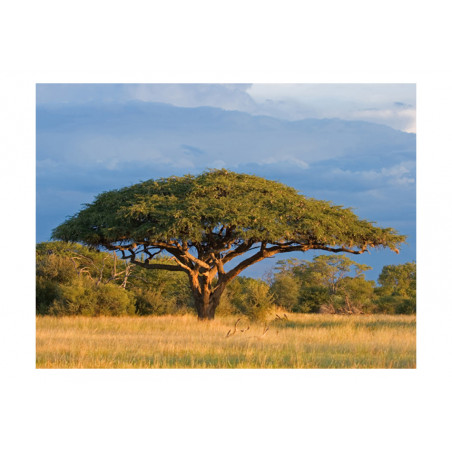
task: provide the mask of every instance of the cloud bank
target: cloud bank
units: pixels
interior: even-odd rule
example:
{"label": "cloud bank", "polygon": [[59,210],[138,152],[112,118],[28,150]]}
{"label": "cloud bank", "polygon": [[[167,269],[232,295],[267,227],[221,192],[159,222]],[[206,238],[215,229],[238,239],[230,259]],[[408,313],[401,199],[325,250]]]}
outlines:
{"label": "cloud bank", "polygon": [[331,118],[350,120],[361,120],[389,126],[398,130],[415,133],[416,127],[416,89],[414,84],[108,84],[104,85],[82,84],[65,85],[41,84],[37,86],[37,103],[77,103],[110,102],[118,103],[136,100],[147,102],[159,102],[181,107],[190,107],[209,106],[226,110],[234,110],[256,115],[264,115],[280,119],[295,120],[310,118],[324,119]]}

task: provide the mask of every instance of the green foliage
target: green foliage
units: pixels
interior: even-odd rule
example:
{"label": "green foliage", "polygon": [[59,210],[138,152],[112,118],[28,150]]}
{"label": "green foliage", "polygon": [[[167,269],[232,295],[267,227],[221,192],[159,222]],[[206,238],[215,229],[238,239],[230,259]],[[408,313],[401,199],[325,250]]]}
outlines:
{"label": "green foliage", "polygon": [[302,313],[319,313],[322,307],[328,305],[330,301],[330,293],[328,288],[320,286],[313,286],[311,287],[307,286],[301,288],[299,294],[298,303],[295,307],[294,311]]}
{"label": "green foliage", "polygon": [[49,313],[55,315],[73,315],[96,316],[102,315],[109,316],[130,315],[135,313],[135,301],[133,295],[128,292],[123,288],[114,284],[102,284],[96,285],[87,278],[78,280],[72,284],[60,286],[61,292],[61,296],[55,300],[49,310]]}
{"label": "green foliage", "polygon": [[246,316],[251,320],[260,321],[264,321],[274,307],[274,299],[270,291],[270,286],[263,281],[244,277],[239,277],[229,285],[226,297],[227,303],[231,306],[230,313],[238,313]]}
{"label": "green foliage", "polygon": [[[280,280],[288,281],[287,287],[291,288],[292,298],[297,292],[297,302],[291,306],[294,312],[316,313],[320,312],[337,313],[354,313],[369,312],[374,295],[373,281],[365,281],[364,274],[370,267],[358,263],[343,255],[322,255],[315,257],[312,261],[302,260],[304,261],[293,260],[278,262],[277,272],[272,285],[272,291],[278,294],[277,299],[284,295],[284,284],[280,289]],[[348,276],[354,271],[354,277]],[[295,293],[297,285],[299,289]]]}
{"label": "green foliage", "polygon": [[51,306],[56,303],[61,299],[61,289],[59,284],[54,281],[48,280],[41,276],[36,278],[36,313],[42,315],[48,314]]}
{"label": "green foliage", "polygon": [[[157,315],[180,314],[193,311],[194,304],[192,294],[187,279],[186,275],[176,272],[163,272],[155,270],[148,271],[135,266],[134,271],[135,273],[131,276],[128,288],[134,295],[136,299],[136,306],[138,315]],[[168,262],[168,259],[160,258],[159,262]]]}
{"label": "green foliage", "polygon": [[288,272],[282,272],[276,274],[273,282],[271,286],[271,292],[274,298],[275,304],[289,311],[296,310],[298,302],[301,283],[295,276]]}
{"label": "green foliage", "polygon": [[382,295],[386,295],[399,296],[407,298],[416,298],[416,266],[415,262],[405,263],[406,264],[384,266],[377,282],[380,284],[379,293]]}
{"label": "green foliage", "polygon": [[[387,247],[397,252],[405,238],[390,228],[378,228],[371,222],[359,218],[349,209],[303,196],[294,189],[277,182],[250,175],[234,173],[223,169],[208,171],[196,176],[173,177],[147,181],[128,187],[99,194],[94,201],[53,231],[53,238],[71,242],[79,242],[99,249],[118,250],[122,258],[142,268],[186,273],[189,277],[193,300],[200,318],[213,318],[218,301],[226,286],[246,268],[261,260],[279,253],[316,249],[335,253],[341,251],[358,254],[375,247]],[[343,258],[315,262],[318,268],[310,268],[312,279],[329,278],[328,268],[346,272],[351,262]],[[163,291],[153,289],[148,293],[140,291],[138,305],[141,312],[162,312]],[[287,308],[295,307],[296,286],[288,279],[284,282],[291,285],[288,293],[282,294],[282,280],[273,287],[279,303]],[[258,250],[252,255],[226,270],[226,264],[251,250]],[[155,261],[155,257],[163,251],[172,255],[172,262]],[[104,263],[98,273],[97,278],[102,278]],[[145,255],[144,261],[136,259],[139,254]],[[318,279],[317,286],[327,283]],[[366,270],[354,263],[356,269]],[[218,290],[214,293],[215,278]],[[256,287],[253,291],[264,290]]]}
{"label": "green foliage", "polygon": [[375,295],[374,288],[375,284],[374,281],[369,281],[365,279],[364,275],[361,274],[354,277],[344,277],[339,286],[339,293],[343,300],[343,306],[342,310],[349,313],[368,313],[372,312]]}
{"label": "green foliage", "polygon": [[237,301],[241,295],[242,286],[240,280],[243,278],[239,277],[231,282],[226,288],[222,296],[221,301],[219,305],[216,310],[216,315],[220,316],[228,316],[241,314]]}
{"label": "green foliage", "polygon": [[407,314],[414,314],[416,311],[416,264],[414,262],[397,265],[391,265],[383,267],[382,271],[378,279],[380,286],[376,289],[376,293],[379,297],[375,306],[375,312],[382,313]]}
{"label": "green foliage", "polygon": [[[66,315],[83,315],[87,316],[136,314],[143,315],[161,315],[187,312],[193,309],[193,301],[186,275],[172,272],[147,271],[139,267],[130,267],[126,276],[127,264],[116,260],[112,254],[93,250],[75,243],[52,242],[37,244],[36,263],[36,313],[41,314]],[[159,262],[169,262],[164,258],[159,258]]]}
{"label": "green foliage", "polygon": [[[99,252],[75,243],[52,242],[37,244],[36,271],[36,313],[41,314],[66,315],[86,315],[90,316],[135,314],[142,315],[161,315],[194,312],[194,298],[185,273],[167,271],[147,270],[138,266],[130,266],[127,279],[125,273],[128,264],[115,260],[112,254]],[[359,313],[414,314],[416,310],[416,270],[415,263],[384,267],[379,279],[380,287],[374,288],[374,282],[365,280],[364,273],[369,267],[356,263],[344,255],[321,255],[310,261],[289,260],[278,262],[277,272],[272,279],[271,286],[263,281],[250,278],[237,277],[227,286],[217,312],[220,315],[245,315],[254,320],[263,320],[276,305],[293,312],[310,313],[326,312],[331,313]],[[168,258],[156,256],[156,262],[170,263]]]}
{"label": "green foliage", "polygon": [[[36,311],[39,315],[48,313],[50,306],[61,297],[61,292],[60,285],[65,284],[70,284],[77,276],[77,271],[74,263],[70,260],[68,251],[70,246],[62,242],[55,242],[54,247],[47,243],[41,243],[37,245],[36,262]],[[75,249],[80,250],[81,246],[76,246]]]}
{"label": "green foliage", "polygon": [[[156,315],[181,314],[193,311],[194,305],[193,298],[187,277],[184,273],[167,271],[151,270],[147,270],[138,266],[134,266],[128,282],[127,289],[135,295],[137,314],[142,315]],[[155,262],[163,264],[170,264],[170,259],[163,257],[156,257]]]}
{"label": "green foliage", "polygon": [[405,314],[407,315],[416,313],[416,298],[405,298],[396,308],[396,314]]}
{"label": "green foliage", "polygon": [[94,201],[53,231],[53,238],[96,246],[103,246],[119,242],[135,243],[140,242],[183,240],[193,243],[208,243],[212,246],[219,237],[211,234],[222,226],[229,227],[230,235],[228,239],[275,243],[282,241],[301,244],[310,243],[320,246],[372,247],[385,246],[395,250],[406,239],[390,228],[382,229],[365,220],[361,220],[350,210],[326,202],[304,197],[291,187],[255,176],[234,173],[226,170],[212,170],[195,177],[191,175],[148,181],[118,190],[101,193]]}

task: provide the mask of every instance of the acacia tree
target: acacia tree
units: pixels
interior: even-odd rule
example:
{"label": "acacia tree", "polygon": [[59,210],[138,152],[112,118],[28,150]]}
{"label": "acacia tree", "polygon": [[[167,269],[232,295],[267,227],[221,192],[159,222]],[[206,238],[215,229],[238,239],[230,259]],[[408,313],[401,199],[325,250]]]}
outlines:
{"label": "acacia tree", "polygon": [[[368,221],[360,219],[349,209],[303,196],[294,189],[277,182],[250,175],[234,173],[226,170],[211,170],[196,176],[173,177],[143,182],[129,187],[102,193],[90,204],[55,229],[51,238],[82,243],[100,249],[120,251],[122,258],[147,269],[185,272],[188,276],[199,319],[212,319],[226,285],[248,267],[264,259],[280,253],[315,250],[360,254],[372,247],[388,247],[398,253],[397,247],[406,239],[391,228],[380,228]],[[164,251],[172,256],[172,264],[159,263],[152,259]]]}

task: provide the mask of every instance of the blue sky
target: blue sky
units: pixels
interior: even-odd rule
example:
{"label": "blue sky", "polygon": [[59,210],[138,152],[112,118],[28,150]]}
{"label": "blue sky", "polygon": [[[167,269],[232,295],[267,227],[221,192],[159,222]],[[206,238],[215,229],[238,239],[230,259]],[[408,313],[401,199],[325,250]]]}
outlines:
{"label": "blue sky", "polygon": [[[235,171],[251,173],[290,184],[304,194],[354,208],[357,214],[382,226],[392,227],[409,236],[409,242],[398,256],[388,251],[378,251],[355,259],[374,267],[369,277],[376,279],[383,265],[415,260],[416,93],[414,84],[156,84],[149,85],[93,84],[58,85],[38,84],[37,92],[37,241],[48,240],[52,229],[100,192],[152,178],[201,172],[206,168],[225,167]],[[259,277],[274,264],[274,260],[251,267],[246,274]],[[300,254],[296,257],[310,259],[314,254]]]}

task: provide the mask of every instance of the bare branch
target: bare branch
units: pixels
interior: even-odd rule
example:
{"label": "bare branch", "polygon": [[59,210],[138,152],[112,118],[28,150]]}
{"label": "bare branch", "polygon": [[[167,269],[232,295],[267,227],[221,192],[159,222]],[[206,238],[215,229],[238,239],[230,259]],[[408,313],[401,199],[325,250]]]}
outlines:
{"label": "bare branch", "polygon": [[233,330],[229,330],[226,336],[226,338],[228,338],[235,334],[237,331],[237,326],[239,322],[241,319],[242,318],[238,318],[234,326],[234,329]]}

